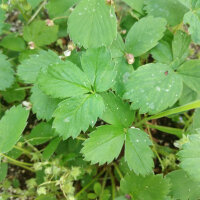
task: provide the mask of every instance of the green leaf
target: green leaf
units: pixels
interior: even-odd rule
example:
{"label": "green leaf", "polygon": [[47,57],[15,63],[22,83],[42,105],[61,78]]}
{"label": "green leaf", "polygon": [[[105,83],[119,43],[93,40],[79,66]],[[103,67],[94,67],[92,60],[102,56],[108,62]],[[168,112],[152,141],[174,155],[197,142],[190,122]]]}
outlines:
{"label": "green leaf", "polygon": [[182,22],[184,14],[189,10],[184,6],[184,5],[179,2],[179,0],[169,0],[165,1],[161,0],[146,0],[145,2],[146,6],[145,9],[149,15],[151,15],[155,17],[162,17],[166,19],[169,24],[170,25],[174,26]]}
{"label": "green leaf", "polygon": [[0,183],[6,178],[8,170],[8,164],[6,163],[0,163]]}
{"label": "green leaf", "polygon": [[121,180],[120,184],[120,188],[124,193],[125,194],[131,194],[134,198],[136,200],[165,200],[166,197],[169,192],[170,185],[168,179],[162,177],[162,175],[149,175],[144,177],[142,176],[138,176],[133,173],[129,174],[124,177],[125,178]]}
{"label": "green leaf", "polygon": [[14,82],[14,72],[8,60],[7,62],[7,57],[0,52],[0,64],[1,62],[0,67],[0,90],[4,90],[10,87]]}
{"label": "green leaf", "polygon": [[31,5],[32,9],[35,9],[38,5],[41,1],[42,3],[42,0],[27,0],[27,2]]}
{"label": "green leaf", "polygon": [[58,137],[55,138],[50,141],[50,142],[45,148],[42,155],[45,160],[51,159],[49,158],[53,155],[57,148],[60,143],[61,139]]}
{"label": "green leaf", "polygon": [[12,103],[17,101],[18,102],[22,101],[25,97],[26,95],[25,90],[17,90],[21,87],[16,83],[14,83],[11,88],[7,89],[6,91],[2,91],[1,93],[5,101],[9,103]]}
{"label": "green leaf", "polygon": [[2,30],[4,26],[5,16],[5,11],[0,8],[0,36],[2,34]]}
{"label": "green leaf", "polygon": [[113,86],[116,75],[116,71],[115,66],[111,59],[111,55],[110,52],[103,47],[100,48],[87,50],[85,54],[84,52],[81,59],[81,62],[83,70],[88,77],[88,78],[93,86],[94,90],[98,92],[102,92],[107,90]]}
{"label": "green leaf", "polygon": [[135,172],[137,174],[146,175],[153,172],[152,171],[152,170],[154,166],[153,157],[154,156],[152,151],[150,147],[148,146],[152,145],[152,143],[149,138],[147,134],[139,129],[133,127],[129,129],[126,135],[125,150],[125,159],[128,164],[129,168]]}
{"label": "green leaf", "polygon": [[157,45],[159,40],[163,37],[163,34],[166,28],[166,23],[165,19],[159,18],[155,18],[151,16],[149,16],[141,19],[133,25],[128,34],[126,38],[126,42],[125,43],[126,47],[126,51],[127,53],[131,53],[136,57],[141,55],[145,53]]}
{"label": "green leaf", "polygon": [[39,72],[41,71],[39,70],[44,70],[50,65],[54,63],[63,63],[62,59],[61,61],[57,54],[50,50],[47,51],[41,50],[36,54],[30,55],[27,59],[23,60],[21,64],[18,67],[17,73],[20,78],[21,79],[26,83],[35,83]]}
{"label": "green leaf", "polygon": [[167,175],[167,178],[170,180],[171,184],[171,188],[170,195],[175,198],[173,199],[190,200],[195,200],[199,199],[200,195],[200,182],[197,182],[191,179],[185,171],[181,170],[175,170]]}
{"label": "green leaf", "polygon": [[105,110],[102,117],[100,118],[102,119],[108,123],[114,125],[118,126],[122,126],[126,128],[130,126],[134,120],[134,113],[130,108],[129,104],[124,102],[123,101],[120,97],[111,92],[107,93],[100,94],[103,98],[105,106]]}
{"label": "green leaf", "polygon": [[178,72],[181,76],[185,84],[193,90],[197,92],[198,93],[200,93],[200,60],[187,60],[178,70]]}
{"label": "green leaf", "polygon": [[173,42],[172,43],[173,59],[173,60],[180,59],[180,62],[183,62],[187,57],[189,53],[189,46],[191,41],[190,36],[189,36],[184,32],[179,30],[179,32],[178,30],[174,36]]}
{"label": "green leaf", "polygon": [[200,181],[200,167],[199,169],[200,161],[200,134],[194,134],[189,136],[189,142],[184,144],[181,151],[179,151],[178,155],[181,162],[180,165],[180,167],[188,173],[193,179],[198,181],[199,183]]}
{"label": "green leaf", "polygon": [[0,42],[0,46],[1,46],[7,49],[14,51],[20,52],[25,50],[26,49],[26,45],[24,41],[21,37],[17,37],[15,34],[11,34],[9,35],[4,37]]}
{"label": "green leaf", "polygon": [[60,1],[55,0],[52,0],[48,1],[48,2],[46,6],[48,13],[51,18],[62,16],[62,17],[66,15],[68,11],[68,9],[78,2],[80,0],[58,0]]}
{"label": "green leaf", "polygon": [[30,100],[32,104],[32,109],[34,114],[35,113],[36,114],[38,119],[40,120],[41,119],[49,121],[52,117],[53,113],[57,107],[60,101],[60,100],[52,98],[43,93],[38,87],[39,86],[35,85],[34,86],[31,91],[32,91],[32,95],[30,96]]}
{"label": "green leaf", "polygon": [[85,48],[91,48],[103,46],[107,46],[111,45],[113,41],[117,36],[117,21],[113,7],[109,5],[107,5],[105,0],[82,0],[76,7],[70,16],[68,20],[68,30],[70,37],[73,42],[79,46],[83,46]]}
{"label": "green leaf", "polygon": [[88,129],[89,125],[94,126],[96,122],[98,117],[101,117],[105,107],[101,96],[97,94],[85,94],[85,95],[69,98],[63,101],[59,104],[59,106],[54,113],[54,115],[55,119],[53,123],[53,127],[56,129],[60,136],[62,136],[64,140],[70,137],[76,138],[79,135],[82,130],[84,132]]}
{"label": "green leaf", "polygon": [[24,31],[23,36],[25,40],[25,41],[30,42],[34,42],[34,44],[38,47],[48,45],[56,41],[57,37],[58,30],[58,26],[57,25],[51,26],[47,26],[45,21],[37,20],[30,25],[24,27]]}
{"label": "green leaf", "polygon": [[26,110],[20,105],[16,107],[14,106],[9,110],[6,111],[5,115],[1,118],[0,123],[0,151],[1,153],[5,153],[11,150],[15,144],[16,144],[20,137],[23,131],[27,124],[27,120],[29,113],[30,112]]}
{"label": "green leaf", "polygon": [[200,118],[200,109],[196,109],[194,113],[193,120],[193,121],[189,128],[189,132],[194,133],[192,134],[196,134],[196,131],[199,130],[200,130],[200,122],[199,124]]}
{"label": "green leaf", "polygon": [[151,51],[151,53],[153,57],[156,61],[161,63],[168,64],[172,62],[173,58],[171,45],[167,42],[163,40],[161,40],[156,47],[154,47]]}
{"label": "green leaf", "polygon": [[129,80],[126,85],[126,92],[124,96],[125,99],[130,99],[132,103],[132,109],[140,109],[140,113],[144,113],[148,112],[152,114],[152,113],[156,113],[161,111],[167,108],[172,106],[178,100],[181,95],[183,86],[181,77],[174,72],[171,68],[164,64],[149,64],[142,66],[137,70],[132,73]]}
{"label": "green leaf", "polygon": [[52,129],[51,124],[44,122],[40,122],[42,123],[37,124],[32,130],[30,134],[25,136],[25,140],[27,140],[30,144],[35,145],[39,145],[45,143],[51,139],[55,137],[55,135],[56,135],[54,130]]}
{"label": "green leaf", "polygon": [[185,24],[189,24],[189,26],[188,30],[191,35],[191,37],[194,43],[199,44],[200,44],[200,12],[198,11],[195,12],[191,11],[187,13],[186,13],[184,17],[184,22]]}
{"label": "green leaf", "polygon": [[95,131],[90,134],[90,138],[86,140],[83,144],[82,152],[85,158],[85,160],[89,161],[93,164],[98,163],[101,165],[105,163],[109,163],[111,162],[118,157],[121,151],[124,141],[125,136],[123,128],[114,126],[112,125],[104,125],[106,126],[101,126],[96,129]]}
{"label": "green leaf", "polygon": [[55,98],[63,98],[81,95],[90,92],[91,88],[89,80],[88,80],[86,75],[81,71],[82,70],[72,63],[68,61],[64,61],[66,62],[58,64],[53,64],[48,67],[46,71],[41,72],[38,78],[38,84],[40,89],[46,94],[51,96]]}
{"label": "green leaf", "polygon": [[144,12],[143,9],[145,0],[123,0],[124,2],[128,4],[131,8],[139,12],[139,13],[143,13]]}

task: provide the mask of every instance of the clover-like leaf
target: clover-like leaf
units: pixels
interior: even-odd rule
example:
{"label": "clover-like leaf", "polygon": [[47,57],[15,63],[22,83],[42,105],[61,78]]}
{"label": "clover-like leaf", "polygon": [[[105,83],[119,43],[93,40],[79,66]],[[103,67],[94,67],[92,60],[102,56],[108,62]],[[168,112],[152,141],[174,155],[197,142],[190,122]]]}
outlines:
{"label": "clover-like leaf", "polygon": [[113,6],[107,5],[105,0],[82,0],[76,7],[72,13],[71,14],[68,20],[68,30],[70,38],[72,39],[74,43],[84,47],[85,48],[93,47],[94,48],[102,46],[109,46],[117,36],[117,22]]}
{"label": "clover-like leaf", "polygon": [[145,0],[123,0],[124,2],[128,4],[131,8],[137,11],[142,14],[144,12],[143,9]]}
{"label": "clover-like leaf", "polygon": [[103,47],[100,48],[92,49],[87,50],[87,51],[82,55],[81,62],[83,70],[88,77],[88,78],[93,86],[94,90],[98,92],[102,92],[107,90],[113,86],[116,75],[116,71],[115,66],[111,59],[111,55],[110,52]]}
{"label": "clover-like leaf", "polygon": [[200,167],[199,169],[200,161],[200,133],[198,134],[194,134],[190,136],[189,137],[189,142],[185,143],[182,147],[182,149],[178,154],[180,161],[181,161],[180,166],[183,169],[191,176],[191,178],[199,182],[200,182]]}
{"label": "clover-like leaf", "polygon": [[136,200],[165,200],[166,197],[169,192],[170,186],[168,179],[162,177],[162,175],[149,175],[144,177],[140,175],[141,176],[138,176],[133,173],[127,175],[121,180],[120,185],[121,192],[122,190],[124,194],[131,194],[134,198]]}
{"label": "clover-like leaf", "polygon": [[123,101],[120,97],[111,92],[107,93],[100,94],[103,98],[105,105],[105,110],[103,114],[102,119],[108,123],[112,124],[113,125],[120,126],[120,125],[126,128],[130,126],[131,126],[132,123],[134,119],[134,113],[130,108],[129,104],[124,102]]}
{"label": "clover-like leaf", "polygon": [[101,165],[107,162],[108,163],[112,162],[114,159],[118,157],[122,148],[124,141],[125,136],[123,128],[111,125],[104,125],[106,126],[101,126],[96,129],[95,131],[90,134],[90,138],[86,140],[83,144],[84,146],[82,149],[82,153],[84,154],[85,160],[89,161],[93,164],[98,163]]}
{"label": "clover-like leaf", "polygon": [[5,115],[1,118],[0,123],[0,153],[6,153],[12,149],[13,147],[18,141],[25,127],[26,127],[28,115],[29,115],[29,111],[26,110],[20,105],[16,107],[14,106],[9,110],[6,111]]}
{"label": "clover-like leaf", "polygon": [[178,70],[178,72],[181,76],[185,84],[193,90],[197,92],[198,93],[200,93],[200,60],[189,60],[184,63],[183,64]]}
{"label": "clover-like leaf", "polygon": [[152,143],[149,138],[147,134],[139,129],[133,127],[129,129],[126,135],[125,150],[125,159],[130,169],[134,171],[137,174],[146,175],[152,173],[152,169],[154,165],[153,158],[153,153],[150,147],[151,144],[152,146]]}
{"label": "clover-like leaf", "polygon": [[10,87],[14,82],[14,71],[11,66],[11,65],[8,60],[7,62],[7,57],[0,52],[0,90],[4,90]]}
{"label": "clover-like leaf", "polygon": [[144,113],[148,112],[152,114],[152,113],[156,113],[161,111],[171,106],[178,100],[181,95],[183,86],[181,76],[175,73],[171,68],[164,64],[157,63],[155,64],[148,64],[140,67],[135,71],[131,75],[126,85],[126,92],[124,96],[125,99],[130,99],[132,103],[132,109],[140,109],[140,113]]}
{"label": "clover-like leaf", "polygon": [[85,94],[85,95],[69,98],[63,101],[59,104],[59,106],[54,113],[54,117],[55,117],[53,124],[53,126],[59,134],[61,136],[65,139],[71,137],[75,138],[79,135],[81,131],[86,131],[89,127],[89,125],[94,126],[96,122],[98,117],[101,117],[105,107],[104,104],[103,100],[101,96],[97,94]]}
{"label": "clover-like leaf", "polygon": [[195,200],[199,199],[200,195],[200,182],[195,181],[183,170],[176,170],[172,172],[170,172],[167,176],[167,177],[170,181],[171,185],[171,189],[170,194],[174,199],[188,200]]}
{"label": "clover-like leaf", "polygon": [[181,23],[182,20],[184,15],[188,10],[184,5],[179,2],[179,0],[169,0],[165,1],[161,0],[146,0],[145,3],[146,5],[145,9],[149,15],[151,15],[155,17],[161,17],[165,18],[168,22],[169,24],[173,26],[178,24]]}
{"label": "clover-like leaf", "polygon": [[53,113],[57,107],[60,101],[59,99],[55,99],[50,97],[45,94],[39,89],[37,85],[34,85],[34,86],[31,91],[32,91],[32,95],[30,96],[30,100],[32,104],[32,109],[34,114],[35,113],[36,114],[38,119],[40,120],[41,119],[49,121],[52,117]]}
{"label": "clover-like leaf", "polygon": [[20,78],[21,79],[26,83],[35,83],[37,77],[40,70],[44,70],[50,65],[54,63],[62,63],[63,61],[59,58],[57,54],[50,50],[47,51],[41,50],[37,53],[39,54],[34,54],[30,56],[26,59],[22,61],[22,62],[18,67],[17,73]]}
{"label": "clover-like leaf", "polygon": [[56,41],[57,37],[58,30],[58,26],[56,25],[52,26],[48,26],[45,21],[37,20],[35,21],[33,21],[32,24],[25,26],[24,29],[23,38],[24,36],[25,41],[30,42],[34,42],[35,45],[38,46],[38,47],[47,45],[52,43]]}
{"label": "clover-like leaf", "polygon": [[47,70],[40,73],[38,79],[38,84],[40,89],[45,93],[55,98],[64,98],[69,97],[76,96],[90,92],[91,88],[90,82],[89,81],[87,77],[82,71],[80,71],[82,70],[72,63],[68,61],[64,61],[66,62],[58,64],[53,64],[48,67]]}
{"label": "clover-like leaf", "polygon": [[163,34],[166,28],[166,20],[162,18],[155,18],[151,16],[149,16],[141,19],[133,25],[128,34],[126,38],[126,44],[125,42],[126,47],[126,51],[127,53],[131,53],[136,57],[141,55],[145,53],[157,45],[159,40],[163,37]]}

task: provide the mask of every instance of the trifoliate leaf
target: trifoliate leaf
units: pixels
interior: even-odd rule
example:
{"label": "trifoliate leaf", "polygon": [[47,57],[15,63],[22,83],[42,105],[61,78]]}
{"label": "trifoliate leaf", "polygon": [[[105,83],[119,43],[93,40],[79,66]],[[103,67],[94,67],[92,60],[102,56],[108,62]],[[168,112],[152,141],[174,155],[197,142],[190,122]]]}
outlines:
{"label": "trifoliate leaf", "polygon": [[116,71],[115,66],[111,59],[111,55],[109,51],[108,51],[103,47],[100,48],[87,50],[82,56],[81,61],[83,70],[87,76],[93,86],[94,90],[98,92],[102,92],[107,90],[113,86],[116,74]]}
{"label": "trifoliate leaf", "polygon": [[166,197],[169,192],[170,185],[168,179],[162,177],[162,175],[149,175],[144,177],[142,176],[138,176],[133,173],[129,174],[124,177],[125,178],[121,180],[120,184],[120,188],[124,193],[125,194],[131,194],[134,198],[136,200],[165,200]]}
{"label": "trifoliate leaf", "polygon": [[34,44],[38,47],[47,45],[52,43],[56,41],[57,37],[58,30],[58,26],[56,25],[52,26],[48,26],[45,21],[37,20],[35,21],[29,25],[24,27],[24,31],[23,36],[25,40],[25,41],[30,42],[34,42]]}
{"label": "trifoliate leaf", "polygon": [[124,102],[123,101],[120,97],[111,92],[107,93],[100,94],[103,98],[105,106],[105,110],[102,117],[101,118],[108,123],[114,125],[118,126],[122,126],[126,128],[130,126],[134,120],[134,113],[130,108],[129,104]]}
{"label": "trifoliate leaf", "polygon": [[155,18],[151,16],[149,16],[141,19],[133,25],[128,34],[126,38],[126,44],[125,42],[126,48],[126,52],[132,54],[136,57],[141,55],[145,53],[151,49],[158,44],[158,42],[163,36],[163,34],[166,28],[166,20],[162,18]]}
{"label": "trifoliate leaf", "polygon": [[25,90],[17,90],[21,87],[16,83],[14,83],[11,88],[7,89],[6,91],[2,91],[1,93],[6,102],[11,103],[18,101],[18,102],[22,101],[25,97],[26,95]]}
{"label": "trifoliate leaf", "polygon": [[171,187],[170,195],[175,199],[186,200],[198,200],[200,196],[200,182],[197,182],[191,179],[191,177],[183,170],[176,170],[166,175],[168,176],[166,177],[170,179]]}
{"label": "trifoliate leaf", "polygon": [[35,145],[39,145],[45,143],[51,139],[55,137],[55,130],[52,129],[51,124],[44,122],[40,122],[42,123],[37,124],[32,130],[30,134],[25,136],[25,138],[30,144]]}
{"label": "trifoliate leaf", "polygon": [[8,170],[8,164],[6,163],[0,163],[0,183],[6,178]]}
{"label": "trifoliate leaf", "polygon": [[49,121],[52,117],[53,113],[57,107],[60,101],[60,100],[52,98],[43,93],[38,87],[39,86],[35,85],[34,86],[31,91],[32,91],[32,95],[30,96],[30,100],[32,104],[32,109],[34,114],[35,113],[36,114],[38,119],[40,120],[41,119]]}
{"label": "trifoliate leaf", "polygon": [[149,138],[147,134],[139,129],[133,127],[129,129],[126,135],[125,150],[125,159],[128,164],[129,168],[135,172],[137,174],[146,175],[152,172],[152,169],[154,165],[153,158],[153,153],[150,147],[148,146],[152,145],[152,143]]}
{"label": "trifoliate leaf", "polygon": [[115,61],[117,73],[115,85],[113,86],[113,90],[115,90],[115,91],[118,95],[122,97],[124,94],[126,90],[125,91],[125,87],[129,77],[133,71],[134,71],[133,66],[128,64],[125,58],[121,57],[122,58],[116,58]]}
{"label": "trifoliate leaf", "polygon": [[17,37],[15,34],[11,34],[9,35],[4,37],[0,42],[0,46],[4,47],[4,48],[14,51],[21,52],[19,51],[23,51],[27,48],[26,47],[24,40],[20,37]]}
{"label": "trifoliate leaf", "polygon": [[62,17],[66,15],[69,8],[71,7],[79,1],[80,0],[58,0],[60,1],[55,0],[52,0],[48,1],[48,2],[46,6],[49,16],[52,18],[60,16],[62,16]]}
{"label": "trifoliate leaf", "polygon": [[26,127],[28,115],[29,115],[29,111],[26,110],[20,105],[16,107],[14,106],[9,110],[6,111],[5,115],[1,118],[0,123],[0,151],[1,153],[5,153],[11,150],[15,144],[16,144],[20,137],[25,127]]}
{"label": "trifoliate leaf", "polygon": [[26,59],[22,61],[22,62],[18,67],[17,73],[20,78],[21,79],[26,83],[35,83],[37,77],[40,70],[44,70],[50,65],[56,63],[61,63],[64,61],[60,60],[60,59],[57,54],[50,50],[47,51],[41,50],[36,54],[30,55],[29,58]]}
{"label": "trifoliate leaf", "polygon": [[190,136],[189,137],[189,142],[184,144],[182,147],[182,149],[178,154],[180,161],[181,161],[180,166],[180,167],[188,173],[191,177],[191,178],[200,182],[200,167],[199,169],[200,161],[200,134],[194,134]]}
{"label": "trifoliate leaf", "polygon": [[1,53],[0,51],[0,90],[4,90],[10,87],[14,82],[14,71],[11,66],[11,65],[7,60],[6,56],[2,54]]}
{"label": "trifoliate leaf", "polygon": [[101,126],[96,129],[95,131],[90,134],[90,138],[86,140],[83,144],[84,146],[82,149],[82,153],[84,154],[85,160],[89,161],[93,164],[98,163],[101,165],[107,162],[108,163],[112,162],[114,159],[118,157],[122,148],[124,141],[125,136],[123,128],[111,125],[104,125],[106,126]]}
{"label": "trifoliate leaf", "polygon": [[183,86],[181,77],[177,74],[169,67],[164,64],[155,63],[157,64],[149,64],[142,66],[137,70],[133,72],[128,81],[126,85],[126,92],[124,96],[125,99],[130,99],[132,103],[132,109],[140,109],[140,113],[144,113],[148,112],[152,114],[152,113],[156,113],[161,111],[171,106],[178,100],[181,95]]}
{"label": "trifoliate leaf", "polygon": [[65,139],[71,137],[75,138],[79,135],[81,131],[86,131],[89,127],[89,125],[94,126],[96,122],[98,117],[102,116],[103,111],[105,106],[104,105],[103,100],[101,96],[97,94],[84,94],[86,95],[79,96],[72,98],[67,99],[61,102],[56,110],[54,114],[55,119],[53,123],[53,126],[59,134],[61,136]]}
{"label": "trifoliate leaf", "polygon": [[185,24],[189,24],[189,26],[188,30],[191,35],[191,37],[194,43],[199,44],[200,44],[200,12],[198,10],[195,12],[191,11],[185,14],[184,18],[184,22]]}
{"label": "trifoliate leaf", "polygon": [[115,38],[117,37],[117,22],[113,6],[107,5],[105,0],[82,0],[76,7],[70,16],[68,20],[68,29],[69,35],[72,41],[79,46],[83,46],[85,48],[93,48],[103,46],[110,46]]}
{"label": "trifoliate leaf", "polygon": [[128,4],[131,8],[139,12],[139,13],[143,13],[144,12],[143,9],[145,0],[123,0],[124,2]]}
{"label": "trifoliate leaf", "polygon": [[177,31],[175,35],[174,36],[173,42],[172,43],[173,59],[173,60],[180,59],[180,65],[187,57],[189,52],[188,49],[189,51],[189,46],[191,41],[190,36],[185,33],[186,32],[181,31]]}
{"label": "trifoliate leaf", "polygon": [[82,70],[72,63],[68,61],[64,61],[66,62],[58,64],[53,64],[48,67],[47,70],[40,73],[38,79],[39,88],[46,94],[51,96],[55,98],[64,98],[69,97],[76,96],[90,92],[91,88],[90,82],[89,81],[87,77],[82,71],[80,71]]}
{"label": "trifoliate leaf", "polygon": [[185,84],[190,87],[190,88],[198,93],[200,93],[200,60],[187,60],[178,70],[178,72],[181,76]]}
{"label": "trifoliate leaf", "polygon": [[151,51],[151,53],[153,57],[157,62],[167,64],[171,63],[173,59],[172,50],[171,45],[167,42],[163,40],[161,40],[156,47],[154,47]]}
{"label": "trifoliate leaf", "polygon": [[166,19],[169,24],[173,26],[178,24],[181,23],[182,20],[184,15],[188,10],[184,5],[179,2],[179,0],[169,0],[165,1],[161,0],[146,0],[145,2],[146,6],[145,9],[149,15],[151,15],[155,17],[162,17]]}

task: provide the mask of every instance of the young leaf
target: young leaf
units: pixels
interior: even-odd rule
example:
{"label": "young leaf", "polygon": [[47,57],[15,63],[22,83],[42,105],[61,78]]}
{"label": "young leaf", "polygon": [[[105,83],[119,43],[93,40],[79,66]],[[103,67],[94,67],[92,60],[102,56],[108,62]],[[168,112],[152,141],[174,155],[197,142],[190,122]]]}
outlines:
{"label": "young leaf", "polygon": [[169,192],[170,186],[168,179],[162,177],[162,175],[149,175],[144,177],[142,176],[138,176],[133,173],[127,175],[121,180],[120,184],[120,188],[123,192],[125,194],[130,194],[137,200],[165,200],[166,197]]}
{"label": "young leaf", "polygon": [[98,163],[101,165],[107,162],[108,163],[112,162],[114,159],[118,157],[122,148],[124,141],[125,136],[123,128],[111,125],[104,125],[106,126],[101,126],[96,129],[95,131],[90,134],[90,138],[86,140],[83,144],[84,146],[82,149],[82,153],[84,154],[85,160],[89,161],[93,164]]}
{"label": "young leaf", "polygon": [[25,41],[30,42],[34,42],[34,44],[38,47],[47,45],[52,43],[57,40],[58,27],[57,25],[51,26],[46,25],[46,23],[45,21],[37,20],[30,25],[24,27],[24,31],[23,36],[25,40]]}
{"label": "young leaf", "polygon": [[36,54],[30,55],[29,58],[26,59],[22,61],[22,62],[18,67],[17,73],[20,78],[21,79],[26,83],[35,83],[37,77],[40,70],[45,70],[50,64],[55,63],[63,63],[63,61],[59,58],[57,54],[50,50],[47,51],[41,50]]}
{"label": "young leaf", "polygon": [[130,99],[132,103],[132,109],[140,109],[140,113],[144,113],[148,112],[152,114],[152,113],[156,113],[161,111],[171,106],[178,100],[181,95],[183,86],[181,77],[174,72],[171,68],[164,64],[156,63],[158,64],[149,64],[142,66],[137,70],[133,72],[128,81],[126,85],[126,92],[124,96],[125,99]]}
{"label": "young leaf", "polygon": [[97,94],[85,94],[85,95],[69,98],[63,101],[59,104],[59,106],[54,113],[55,121],[54,119],[53,126],[59,134],[61,136],[65,139],[71,137],[75,138],[79,135],[81,131],[85,131],[84,132],[88,129],[89,125],[94,126],[96,122],[98,117],[102,116],[103,111],[105,106],[104,105],[103,100],[101,96]]}
{"label": "young leaf", "polygon": [[129,129],[126,135],[125,150],[125,159],[128,164],[129,168],[132,170],[137,174],[146,175],[152,173],[152,169],[154,165],[153,158],[153,153],[150,147],[148,146],[152,145],[152,143],[149,138],[147,134],[139,129],[137,129],[133,127]]}
{"label": "young leaf", "polygon": [[6,153],[12,149],[19,139],[25,127],[26,127],[28,115],[29,115],[29,111],[26,110],[20,105],[16,107],[14,106],[9,110],[6,111],[5,115],[1,118],[0,123],[0,153]]}
{"label": "young leaf", "polygon": [[8,164],[6,163],[1,163],[0,161],[0,183],[6,178],[8,170]]}
{"label": "young leaf", "polygon": [[184,15],[188,10],[184,5],[179,2],[179,0],[169,0],[165,1],[161,0],[146,0],[145,2],[146,6],[145,9],[149,15],[151,15],[155,17],[162,17],[166,19],[169,24],[170,25],[174,26],[180,23],[181,23],[182,20]]}
{"label": "young leaf", "polygon": [[189,26],[188,30],[191,35],[191,37],[194,43],[199,44],[200,44],[200,14],[199,12],[195,12],[191,11],[187,13],[186,13],[184,17],[184,22],[185,24],[189,24]]}
{"label": "young leaf", "polygon": [[82,55],[81,62],[83,70],[88,77],[88,78],[93,86],[94,90],[98,92],[102,92],[107,90],[113,86],[116,74],[116,71],[115,66],[111,59],[111,55],[110,52],[103,47],[95,49],[90,49],[88,50]]}
{"label": "young leaf", "polygon": [[14,72],[12,68],[10,63],[7,61],[7,57],[0,52],[0,90],[4,90],[8,88],[13,84],[14,80]]}
{"label": "young leaf", "polygon": [[77,66],[72,63],[68,61],[64,61],[66,62],[58,64],[53,64],[48,67],[47,70],[40,73],[38,79],[38,84],[40,89],[46,94],[51,96],[55,98],[63,98],[81,95],[90,92],[91,88],[90,83],[86,76]]}
{"label": "young leaf", "polygon": [[200,60],[189,60],[184,63],[183,64],[178,70],[178,72],[181,76],[185,84],[193,90],[197,92],[198,93],[200,93]]}
{"label": "young leaf", "polygon": [[126,48],[126,52],[132,54],[136,57],[141,55],[145,53],[151,49],[158,44],[158,42],[163,36],[163,34],[166,28],[166,20],[162,18],[155,18],[151,16],[149,16],[141,19],[133,25],[128,34],[126,38],[126,43],[125,41]]}
{"label": "young leaf", "polygon": [[186,200],[190,199],[191,200],[195,200],[199,199],[200,195],[200,182],[199,182],[192,180],[190,176],[183,170],[175,170],[167,175],[167,178],[170,180],[171,184],[171,188],[170,195],[176,199]]}
{"label": "young leaf", "polygon": [[69,35],[72,40],[74,43],[84,47],[85,48],[93,48],[103,46],[110,46],[115,38],[117,37],[117,22],[113,6],[107,5],[105,0],[82,0],[76,7],[70,16],[68,20],[68,29]]}
{"label": "young leaf", "polygon": [[100,118],[102,119],[108,123],[114,125],[118,126],[122,126],[126,128],[130,126],[134,120],[134,113],[130,108],[129,104],[124,102],[123,101],[120,97],[111,92],[107,93],[100,94],[103,98],[105,106],[105,110],[102,117]]}
{"label": "young leaf", "polygon": [[200,182],[200,167],[199,169],[200,161],[200,133],[198,134],[194,134],[190,136],[189,137],[189,142],[184,144],[182,147],[182,149],[178,154],[180,161],[181,161],[180,166],[180,167],[188,173],[191,177],[193,179],[199,182]]}
{"label": "young leaf", "polygon": [[52,117],[53,113],[57,107],[60,101],[59,99],[54,99],[50,97],[45,94],[39,89],[37,85],[34,85],[34,86],[31,91],[32,91],[32,95],[30,96],[30,100],[32,104],[32,109],[34,114],[35,113],[36,114],[38,119],[40,120],[41,119],[49,121]]}
{"label": "young leaf", "polygon": [[143,9],[145,0],[123,0],[124,2],[128,4],[131,8],[137,11],[142,14],[144,12]]}
{"label": "young leaf", "polygon": [[38,124],[34,127],[29,135],[24,136],[25,140],[27,140],[30,144],[34,145],[38,145],[46,143],[46,142],[55,137],[56,133],[55,135],[55,130],[52,129],[51,124],[44,122],[42,122]]}

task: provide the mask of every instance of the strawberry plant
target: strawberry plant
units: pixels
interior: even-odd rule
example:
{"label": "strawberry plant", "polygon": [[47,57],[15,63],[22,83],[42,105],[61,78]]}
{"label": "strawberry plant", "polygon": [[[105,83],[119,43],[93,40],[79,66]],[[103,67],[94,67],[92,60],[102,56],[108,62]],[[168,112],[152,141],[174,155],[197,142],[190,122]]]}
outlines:
{"label": "strawberry plant", "polygon": [[38,200],[49,199],[85,200],[89,199],[110,200],[200,200],[200,55],[199,51],[200,39],[200,0],[194,0],[29,0],[0,0],[0,199],[34,199]]}

